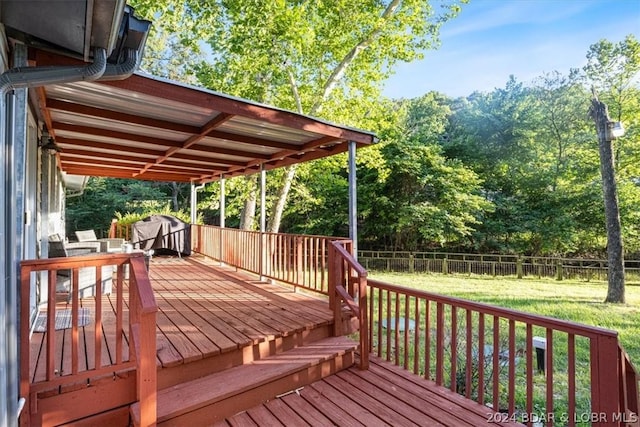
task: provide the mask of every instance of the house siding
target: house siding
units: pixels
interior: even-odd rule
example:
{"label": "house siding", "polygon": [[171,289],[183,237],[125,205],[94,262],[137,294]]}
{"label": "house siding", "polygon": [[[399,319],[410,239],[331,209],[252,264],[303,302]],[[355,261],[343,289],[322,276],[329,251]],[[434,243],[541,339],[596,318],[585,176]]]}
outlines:
{"label": "house siding", "polygon": [[[7,329],[3,327],[3,331],[0,334],[0,425],[9,425],[9,412],[10,408],[7,397],[10,393],[8,378],[10,374],[7,364],[10,354],[7,342]],[[5,193],[0,199],[0,313],[5,313],[7,309],[7,304],[6,295],[9,282],[7,278],[7,266],[10,265],[6,255],[6,247],[3,242],[9,225],[6,219],[7,205],[8,201]],[[8,175],[5,159],[6,153],[5,130],[6,124],[5,113],[5,98],[0,100],[0,150],[0,188],[4,194],[5,192]],[[9,51],[3,25],[0,28],[0,72],[6,71],[9,66],[8,59]]]}

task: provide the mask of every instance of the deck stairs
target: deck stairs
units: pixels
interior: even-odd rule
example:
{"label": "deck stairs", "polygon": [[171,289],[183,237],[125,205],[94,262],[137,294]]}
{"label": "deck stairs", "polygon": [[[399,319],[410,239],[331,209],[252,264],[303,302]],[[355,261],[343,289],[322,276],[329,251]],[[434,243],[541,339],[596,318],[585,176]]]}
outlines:
{"label": "deck stairs", "polygon": [[[327,337],[282,351],[213,373],[172,385],[158,391],[157,402],[158,426],[209,425],[259,404],[297,389],[348,368],[354,364],[357,344],[347,337]],[[136,403],[129,408],[133,425],[139,426],[140,406]]]}

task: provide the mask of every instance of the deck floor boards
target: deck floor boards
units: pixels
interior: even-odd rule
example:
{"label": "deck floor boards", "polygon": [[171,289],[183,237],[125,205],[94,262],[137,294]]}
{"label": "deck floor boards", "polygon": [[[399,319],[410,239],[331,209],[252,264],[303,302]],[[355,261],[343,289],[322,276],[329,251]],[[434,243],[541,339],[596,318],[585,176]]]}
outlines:
{"label": "deck floor boards", "polygon": [[[325,301],[313,296],[304,295],[289,288],[257,281],[254,276],[216,265],[198,256],[186,258],[157,257],[152,260],[150,271],[150,279],[159,307],[157,318],[157,362],[159,367],[172,367],[235,350],[241,347],[280,337],[315,326],[328,324],[333,317]],[[102,296],[102,320],[105,337],[101,344],[102,362],[105,366],[116,358],[115,303],[115,284],[114,280],[114,294]],[[46,361],[43,347],[46,343],[46,333],[34,333],[31,340],[31,377],[34,382],[42,381],[46,373]],[[55,368],[64,374],[71,373],[71,329],[55,331],[56,347]],[[81,346],[78,356],[80,372],[94,366],[94,325],[79,328],[79,339]],[[125,284],[123,359],[128,360],[128,290]],[[95,310],[95,301],[92,297],[80,300],[82,306]],[[71,308],[71,304],[64,301],[56,305],[58,310]]]}
{"label": "deck floor boards", "polygon": [[[341,426],[430,426],[443,425],[455,427],[475,426],[487,424],[492,410],[469,400],[443,387],[437,386],[433,382],[405,371],[390,363],[372,356],[370,371],[361,371],[355,366],[305,387],[300,390],[270,401],[229,418],[215,425],[229,426],[242,425],[249,419],[256,421],[257,416],[269,410],[269,423],[256,422],[259,425],[276,425],[297,426],[301,425],[322,426],[336,425]],[[407,382],[412,392],[412,399],[405,399],[408,395],[397,392],[403,388],[398,385]],[[433,394],[440,395],[440,399],[433,400]],[[504,423],[500,425],[522,425],[514,423]],[[272,417],[276,418],[278,422],[272,422]],[[395,399],[389,398],[395,395]]]}

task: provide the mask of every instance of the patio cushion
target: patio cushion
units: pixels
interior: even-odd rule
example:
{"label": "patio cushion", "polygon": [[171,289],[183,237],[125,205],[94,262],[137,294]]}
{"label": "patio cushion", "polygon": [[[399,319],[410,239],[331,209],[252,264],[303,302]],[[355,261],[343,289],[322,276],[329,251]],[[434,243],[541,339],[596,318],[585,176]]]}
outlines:
{"label": "patio cushion", "polygon": [[118,252],[122,252],[122,246],[124,242],[124,239],[118,238],[103,238],[99,239],[97,238],[94,230],[79,230],[75,232],[78,242],[99,242],[100,246],[99,245],[98,251],[103,252],[108,252],[113,253]]}
{"label": "patio cushion", "polygon": [[96,235],[94,230],[80,230],[75,232],[76,237],[79,242],[90,241],[97,241],[98,239]]}
{"label": "patio cushion", "polygon": [[[57,233],[49,237],[49,258],[79,256],[93,254],[100,252],[101,247],[101,243],[96,241],[65,243]],[[80,299],[95,295],[96,267],[87,267],[78,269],[78,281],[79,293]],[[56,292],[69,292],[71,288],[72,271],[68,269],[57,271]],[[102,294],[111,294],[112,290],[112,284],[113,266],[108,265],[101,267]]]}

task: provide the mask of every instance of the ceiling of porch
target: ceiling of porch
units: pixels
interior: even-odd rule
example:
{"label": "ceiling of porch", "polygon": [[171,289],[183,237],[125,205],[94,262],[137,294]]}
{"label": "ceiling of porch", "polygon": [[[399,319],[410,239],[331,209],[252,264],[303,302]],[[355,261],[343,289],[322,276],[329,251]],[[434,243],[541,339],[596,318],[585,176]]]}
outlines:
{"label": "ceiling of porch", "polygon": [[[346,127],[212,91],[138,73],[123,81],[86,82],[46,86],[38,89],[35,94],[40,116],[60,150],[57,154],[61,169],[69,175],[84,175],[148,180],[202,183],[219,179],[222,174],[226,177],[256,173],[263,164],[267,170],[336,154],[347,150],[347,141],[355,141],[359,146],[375,143],[375,135],[369,132]],[[36,66],[68,65],[76,60],[36,50],[31,56]]]}

